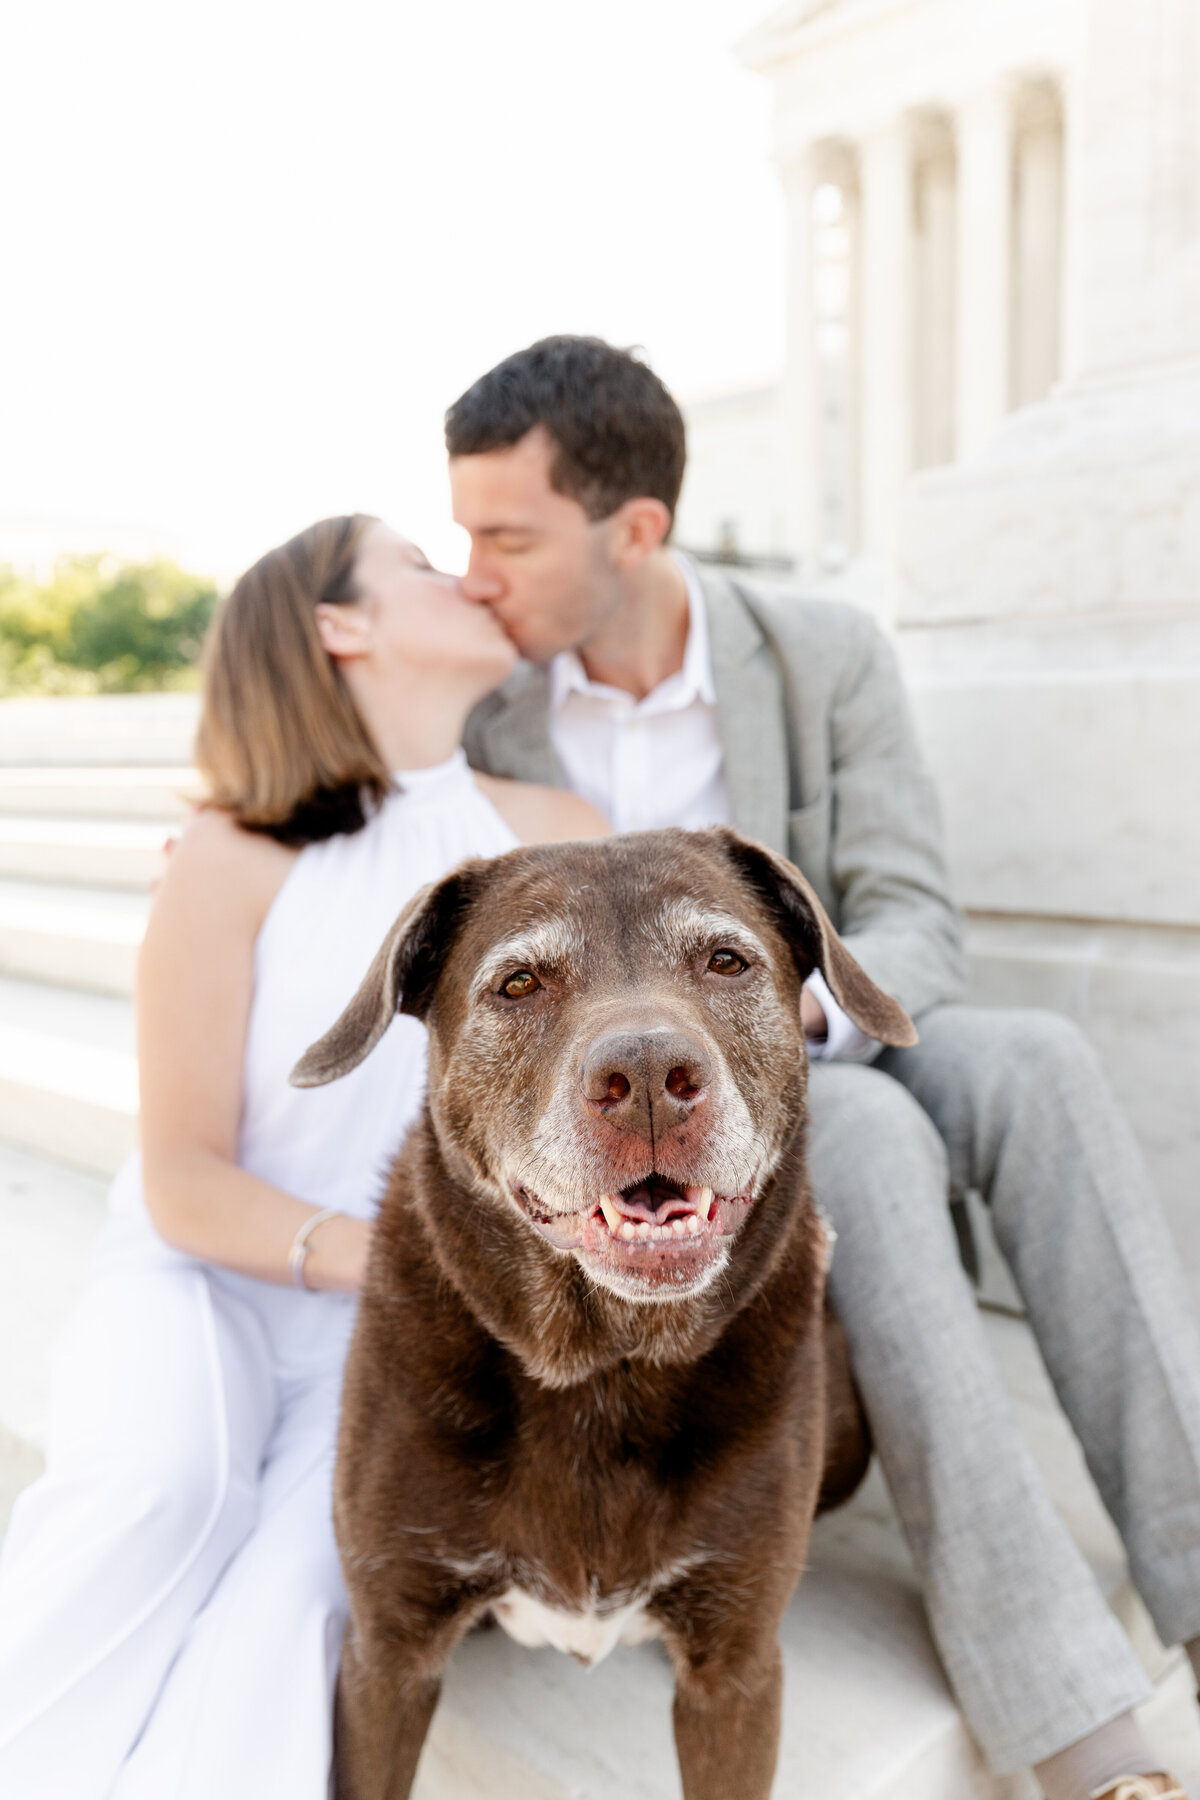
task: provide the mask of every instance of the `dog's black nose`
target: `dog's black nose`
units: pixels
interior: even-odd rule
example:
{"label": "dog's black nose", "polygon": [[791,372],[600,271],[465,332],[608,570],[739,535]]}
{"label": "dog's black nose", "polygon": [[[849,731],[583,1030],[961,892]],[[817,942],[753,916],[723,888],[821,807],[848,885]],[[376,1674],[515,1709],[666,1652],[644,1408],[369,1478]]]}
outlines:
{"label": "dog's black nose", "polygon": [[712,1079],[711,1064],[703,1048],[686,1034],[668,1027],[634,1031],[611,1031],[595,1039],[584,1054],[581,1072],[581,1089],[588,1104],[617,1128],[657,1136],[685,1120],[706,1095]]}

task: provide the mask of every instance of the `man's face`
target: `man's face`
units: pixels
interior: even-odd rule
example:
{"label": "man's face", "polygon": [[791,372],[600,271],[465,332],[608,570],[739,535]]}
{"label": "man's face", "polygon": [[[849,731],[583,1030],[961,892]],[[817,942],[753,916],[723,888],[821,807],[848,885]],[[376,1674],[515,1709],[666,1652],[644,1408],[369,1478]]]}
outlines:
{"label": "man's face", "polygon": [[541,664],[560,651],[585,645],[609,621],[621,602],[620,582],[612,554],[613,520],[592,521],[579,502],[555,491],[549,481],[554,446],[539,426],[510,448],[452,458],[449,467],[454,518],[471,536],[471,555],[462,590],[470,600],[489,606],[523,656]]}

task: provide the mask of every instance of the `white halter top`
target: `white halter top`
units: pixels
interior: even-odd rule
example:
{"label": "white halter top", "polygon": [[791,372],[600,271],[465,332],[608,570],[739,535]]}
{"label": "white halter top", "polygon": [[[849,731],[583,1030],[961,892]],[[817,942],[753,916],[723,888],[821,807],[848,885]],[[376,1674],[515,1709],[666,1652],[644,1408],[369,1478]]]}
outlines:
{"label": "white halter top", "polygon": [[517,838],[479,789],[460,749],[445,765],[397,775],[398,787],[361,831],[307,846],[296,859],[262,926],[256,945],[254,991],[246,1047],[238,1160],[242,1167],[303,1199],[369,1218],[375,1212],[389,1165],[419,1109],[424,1091],[426,1033],[417,1020],[397,1015],[379,1046],[351,1073],[321,1089],[290,1088],[287,1075],[306,1048],[330,1028],[353,995],[396,916],[416,891],[468,857],[497,855],[514,847]]}
{"label": "white halter top", "polygon": [[[238,1162],[248,1171],[311,1203],[370,1218],[378,1206],[390,1163],[419,1111],[424,1092],[426,1035],[422,1024],[398,1015],[379,1044],[356,1070],[321,1089],[290,1088],[287,1075],[306,1048],[331,1027],[356,990],[396,915],[421,886],[439,878],[467,857],[498,855],[519,841],[481,792],[461,750],[438,767],[398,773],[394,790],[360,831],[306,846],[295,859],[263,922],[255,947],[254,988],[245,1050]],[[109,1210],[119,1215],[144,1213],[139,1157],[133,1155],[113,1181]],[[256,1291],[270,1312],[287,1311],[288,1290],[269,1293],[266,1285],[223,1273],[221,1278]],[[300,1296],[306,1300],[344,1301],[342,1296]]]}

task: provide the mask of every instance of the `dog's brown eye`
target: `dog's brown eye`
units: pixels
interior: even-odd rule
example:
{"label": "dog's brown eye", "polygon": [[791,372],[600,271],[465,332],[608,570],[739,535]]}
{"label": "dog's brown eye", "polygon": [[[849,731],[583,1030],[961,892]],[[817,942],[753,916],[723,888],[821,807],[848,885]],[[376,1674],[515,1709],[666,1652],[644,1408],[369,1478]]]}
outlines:
{"label": "dog's brown eye", "polygon": [[716,950],[710,958],[707,966],[710,971],[722,975],[737,975],[744,971],[747,966],[742,958],[731,950]]}
{"label": "dog's brown eye", "polygon": [[508,977],[502,987],[502,992],[509,998],[523,998],[537,990],[541,984],[533,973],[527,970],[520,970]]}

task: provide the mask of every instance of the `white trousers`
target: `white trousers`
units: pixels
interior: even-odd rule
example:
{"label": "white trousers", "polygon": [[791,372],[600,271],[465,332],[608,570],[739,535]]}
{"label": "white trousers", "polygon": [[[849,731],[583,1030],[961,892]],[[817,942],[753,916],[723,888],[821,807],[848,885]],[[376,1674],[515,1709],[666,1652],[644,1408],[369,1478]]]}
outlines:
{"label": "white trousers", "polygon": [[[8,1800],[319,1800],[328,1800],[333,1696],[346,1605],[331,1523],[331,1479],[345,1336],[336,1330],[324,1356],[316,1343],[303,1369],[281,1363],[267,1320],[290,1301],[275,1291],[256,1308],[254,1283],[229,1277],[166,1249],[139,1220],[115,1220],[105,1229],[92,1281],[56,1355],[45,1475],[19,1498],[0,1562],[0,1793]],[[324,1317],[319,1301],[307,1318],[315,1329]]]}

